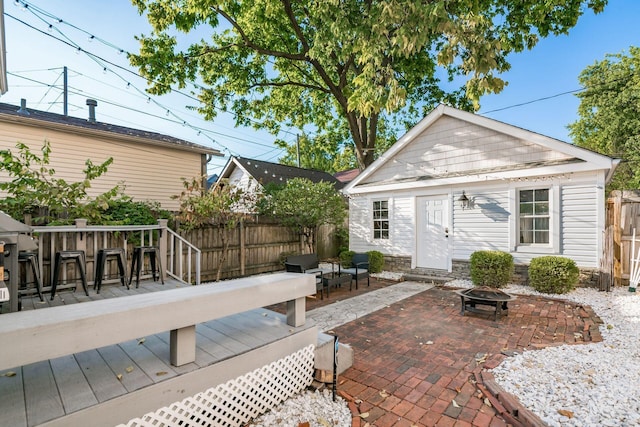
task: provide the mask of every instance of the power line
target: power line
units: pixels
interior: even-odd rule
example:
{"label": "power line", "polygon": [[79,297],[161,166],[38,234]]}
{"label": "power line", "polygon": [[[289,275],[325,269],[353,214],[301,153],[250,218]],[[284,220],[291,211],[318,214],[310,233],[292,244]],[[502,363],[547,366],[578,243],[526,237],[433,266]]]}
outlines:
{"label": "power line", "polygon": [[[46,11],[32,4],[25,0],[15,0],[15,4],[21,4],[35,16],[46,24],[50,31],[54,29],[70,41],[67,42],[49,33],[36,28],[25,22],[5,12],[6,15],[19,22],[45,35],[49,36],[78,50],[78,52],[82,52],[95,59],[102,61],[145,80],[149,80],[136,72],[107,60],[80,47],[77,43],[73,42],[58,28],[41,17],[36,14],[41,13],[50,19],[54,20],[59,24],[65,24],[89,36],[89,40],[95,40],[117,51],[119,54],[124,53],[130,56],[130,52],[118,47],[111,43]],[[178,89],[170,88],[171,91],[186,97],[197,102],[201,102],[200,99]],[[224,113],[230,114],[235,116],[235,114],[214,106],[212,107],[217,110]],[[285,130],[279,130],[279,132],[292,135],[296,134]],[[263,124],[253,119],[248,120],[260,126]],[[202,90],[202,87],[192,82],[193,86],[197,89]]]}

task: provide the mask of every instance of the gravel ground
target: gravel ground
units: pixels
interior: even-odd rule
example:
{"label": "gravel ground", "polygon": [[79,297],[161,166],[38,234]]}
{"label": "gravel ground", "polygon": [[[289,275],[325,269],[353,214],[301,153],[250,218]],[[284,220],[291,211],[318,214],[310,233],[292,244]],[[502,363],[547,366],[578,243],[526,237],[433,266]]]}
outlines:
{"label": "gravel ground", "polygon": [[[492,371],[498,384],[506,391],[518,397],[522,404],[531,410],[550,426],[570,427],[575,426],[640,426],[640,349],[638,342],[640,335],[640,293],[628,292],[628,288],[616,288],[612,293],[600,292],[594,289],[579,288],[566,295],[551,295],[537,293],[529,287],[511,286],[504,290],[510,293],[552,296],[591,306],[604,323],[600,328],[604,342],[592,344],[565,345],[530,351],[508,358],[499,366]],[[471,283],[460,281],[448,283],[449,286],[468,287]]]}
{"label": "gravel ground", "polygon": [[351,427],[352,417],[346,402],[340,396],[336,396],[336,400],[334,403],[331,391],[326,390],[313,392],[309,391],[302,393],[287,400],[273,410],[254,420],[249,426],[262,427],[272,426],[287,427],[297,427],[303,423],[308,422],[310,427]]}

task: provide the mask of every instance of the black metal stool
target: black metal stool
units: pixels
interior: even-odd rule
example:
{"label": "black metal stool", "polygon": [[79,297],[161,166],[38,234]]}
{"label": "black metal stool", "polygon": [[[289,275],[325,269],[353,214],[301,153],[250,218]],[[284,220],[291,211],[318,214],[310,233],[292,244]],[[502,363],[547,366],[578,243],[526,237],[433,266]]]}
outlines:
{"label": "black metal stool", "polygon": [[[139,288],[139,283],[140,273],[143,268],[145,255],[149,255],[149,261],[151,269],[151,273],[154,281],[156,281],[156,273],[159,273],[161,283],[164,284],[162,265],[159,248],[155,246],[136,246],[133,251],[131,269],[130,273],[129,286],[131,285],[133,279],[134,271],[136,276],[136,288]],[[156,262],[157,264],[157,270],[156,267]]]}
{"label": "black metal stool", "polygon": [[54,273],[51,292],[51,300],[55,299],[54,298],[59,279],[60,271],[66,262],[74,262],[78,267],[80,274],[80,278],[86,295],[89,296],[85,271],[85,252],[81,250],[68,250],[66,251],[60,251],[56,252],[55,256]]}
{"label": "black metal stool", "polygon": [[[20,272],[19,289],[18,293],[19,297],[30,295],[35,291],[38,295],[41,301],[45,301],[42,292],[42,282],[38,262],[38,256],[37,252],[19,252],[18,256],[18,260],[20,267]],[[29,274],[30,270],[33,280],[29,280]],[[29,285],[36,285],[33,287],[29,287]],[[22,273],[24,270],[24,276]]]}
{"label": "black metal stool", "polygon": [[105,274],[105,266],[109,257],[116,257],[120,281],[122,285],[127,287],[129,290],[129,285],[126,281],[125,256],[125,252],[123,248],[107,248],[98,250],[95,266],[94,289],[96,289],[99,295],[104,274]]}

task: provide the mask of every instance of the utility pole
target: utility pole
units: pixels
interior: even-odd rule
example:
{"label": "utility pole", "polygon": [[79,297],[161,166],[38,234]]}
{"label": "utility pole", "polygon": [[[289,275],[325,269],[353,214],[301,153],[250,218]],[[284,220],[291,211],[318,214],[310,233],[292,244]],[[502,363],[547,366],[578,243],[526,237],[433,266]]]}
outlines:
{"label": "utility pole", "polygon": [[297,161],[297,165],[300,169],[301,166],[300,153],[300,137],[298,133],[296,136],[296,145]]}
{"label": "utility pole", "polygon": [[63,104],[64,116],[67,117],[68,115],[68,75],[67,66],[64,66],[63,69]]}

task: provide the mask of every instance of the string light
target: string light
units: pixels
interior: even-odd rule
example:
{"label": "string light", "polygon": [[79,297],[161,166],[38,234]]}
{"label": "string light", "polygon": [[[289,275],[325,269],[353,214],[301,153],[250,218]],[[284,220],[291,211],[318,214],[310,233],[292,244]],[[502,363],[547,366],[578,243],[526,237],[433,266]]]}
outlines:
{"label": "string light", "polygon": [[88,42],[92,42],[93,41],[95,37],[94,35],[90,35],[88,38]]}

